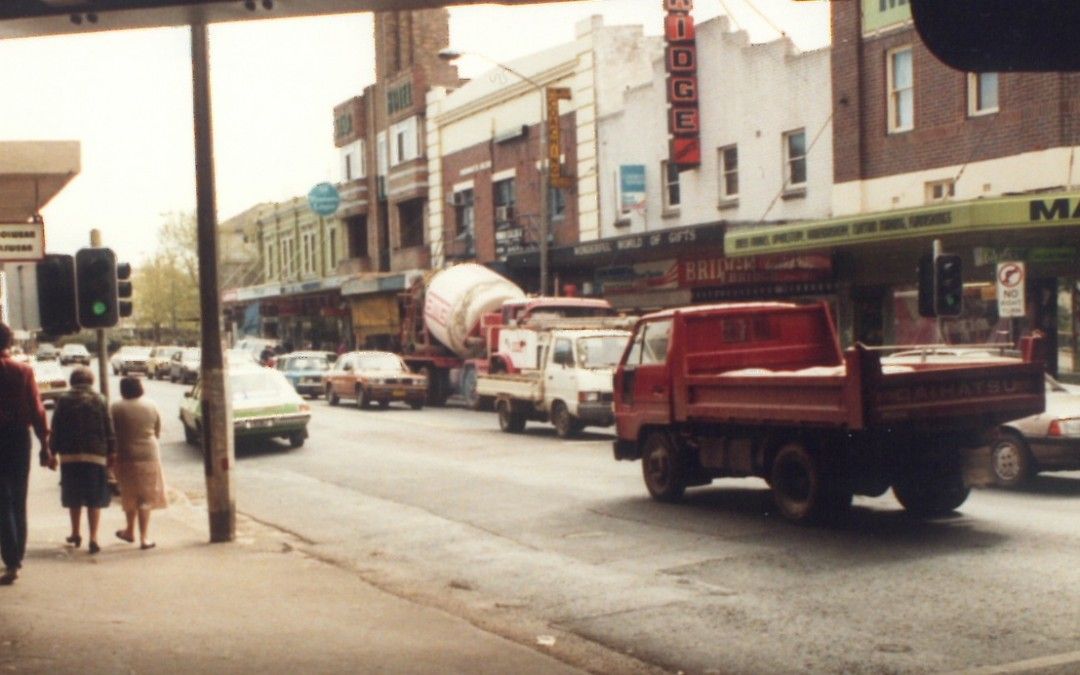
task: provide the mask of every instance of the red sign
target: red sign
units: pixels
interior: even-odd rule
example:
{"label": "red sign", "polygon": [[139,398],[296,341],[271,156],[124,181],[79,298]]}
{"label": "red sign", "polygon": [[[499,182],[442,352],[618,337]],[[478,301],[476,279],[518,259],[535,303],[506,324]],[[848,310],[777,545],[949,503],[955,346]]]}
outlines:
{"label": "red sign", "polygon": [[696,258],[684,258],[679,260],[679,287],[716,286],[762,283],[766,282],[777,283],[819,281],[831,279],[833,275],[832,263],[829,255],[785,255],[738,257],[725,257],[719,255]]}
{"label": "red sign", "polygon": [[696,74],[696,28],[690,13],[693,7],[693,0],[662,0],[666,14],[664,26],[666,44],[667,98],[669,106],[669,132],[672,136],[669,146],[669,161],[680,169],[692,168],[701,165],[700,134],[698,106],[698,86]]}

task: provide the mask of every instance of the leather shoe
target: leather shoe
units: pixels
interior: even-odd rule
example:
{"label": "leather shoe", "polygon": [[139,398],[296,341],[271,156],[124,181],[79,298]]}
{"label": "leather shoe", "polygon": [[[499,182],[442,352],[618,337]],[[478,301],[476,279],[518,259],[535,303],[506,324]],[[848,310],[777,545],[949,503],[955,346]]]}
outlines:
{"label": "leather shoe", "polygon": [[16,568],[7,568],[4,574],[0,575],[0,585],[12,585],[18,576],[18,572]]}
{"label": "leather shoe", "polygon": [[80,535],[71,535],[66,538],[65,541],[70,544],[76,548],[80,547],[82,539]]}
{"label": "leather shoe", "polygon": [[88,548],[90,554],[97,554],[100,550],[100,548],[96,541],[90,541]]}

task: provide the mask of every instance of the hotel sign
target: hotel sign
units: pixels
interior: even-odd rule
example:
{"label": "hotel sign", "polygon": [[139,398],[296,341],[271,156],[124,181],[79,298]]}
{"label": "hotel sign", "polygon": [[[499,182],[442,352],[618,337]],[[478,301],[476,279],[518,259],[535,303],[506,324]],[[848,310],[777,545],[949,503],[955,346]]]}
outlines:
{"label": "hotel sign", "polygon": [[861,0],[862,18],[862,27],[864,34],[911,22],[912,20],[911,8],[908,0]]}
{"label": "hotel sign", "polygon": [[0,262],[18,262],[39,261],[45,256],[45,236],[44,225],[41,221],[34,223],[0,223]]}
{"label": "hotel sign", "polygon": [[884,212],[789,225],[746,228],[728,232],[725,236],[725,255],[741,256],[784,251],[802,250],[930,236],[1012,229],[1025,226],[1036,227],[1080,226],[1080,193],[1060,193],[1039,197],[1013,197],[979,200],[940,206]]}
{"label": "hotel sign", "polygon": [[701,164],[700,121],[698,106],[698,94],[696,36],[695,26],[691,13],[693,6],[693,0],[663,0],[666,13],[664,28],[666,45],[667,99],[669,106],[668,126],[671,137],[669,145],[669,161],[680,169],[694,168]]}

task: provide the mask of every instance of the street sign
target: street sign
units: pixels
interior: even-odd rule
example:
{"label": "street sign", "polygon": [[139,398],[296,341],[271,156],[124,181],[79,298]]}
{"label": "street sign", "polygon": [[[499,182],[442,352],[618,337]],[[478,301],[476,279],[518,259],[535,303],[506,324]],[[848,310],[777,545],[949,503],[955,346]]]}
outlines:
{"label": "street sign", "polygon": [[40,222],[35,223],[0,223],[0,263],[7,262],[18,262],[39,261],[44,257],[45,239],[44,224]]}
{"label": "street sign", "polygon": [[1014,261],[998,262],[996,279],[998,314],[1001,318],[1025,317],[1025,283],[1026,271],[1024,262]]}
{"label": "street sign", "polygon": [[340,196],[336,188],[330,183],[324,182],[316,185],[312,188],[308,195],[309,206],[315,213],[321,216],[326,216],[333,215],[337,210],[340,204]]}

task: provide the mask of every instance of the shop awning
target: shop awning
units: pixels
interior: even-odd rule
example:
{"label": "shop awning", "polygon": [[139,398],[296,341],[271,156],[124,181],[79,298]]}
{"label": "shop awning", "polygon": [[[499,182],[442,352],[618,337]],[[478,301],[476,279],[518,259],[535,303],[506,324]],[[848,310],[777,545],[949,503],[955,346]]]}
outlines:
{"label": "shop awning", "polygon": [[804,250],[823,249],[839,246],[1027,228],[1051,228],[1080,225],[1080,192],[1060,192],[1043,194],[1005,197],[933,205],[924,207],[867,214],[777,226],[746,228],[729,231],[724,238],[724,255],[731,257]]}
{"label": "shop awning", "polygon": [[76,141],[0,141],[0,222],[26,222],[37,214],[80,170],[80,143]]}

